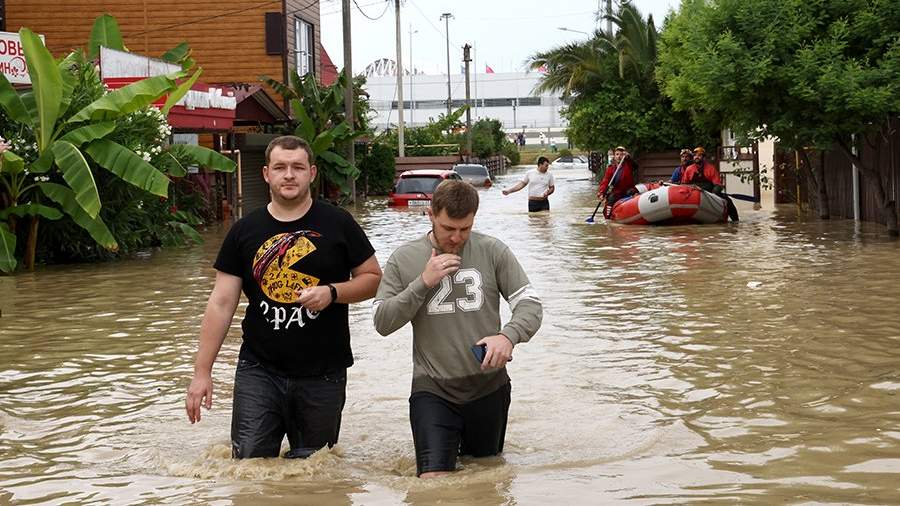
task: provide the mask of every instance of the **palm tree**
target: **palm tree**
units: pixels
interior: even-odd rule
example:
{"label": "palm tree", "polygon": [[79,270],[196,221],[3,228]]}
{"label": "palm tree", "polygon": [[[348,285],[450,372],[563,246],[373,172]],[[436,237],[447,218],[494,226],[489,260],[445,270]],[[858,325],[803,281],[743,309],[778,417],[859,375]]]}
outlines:
{"label": "palm tree", "polygon": [[550,50],[536,53],[527,60],[526,64],[533,70],[544,69],[545,75],[534,91],[535,93],[548,92],[562,92],[563,97],[590,95],[604,81],[617,78],[633,78],[642,83],[652,83],[657,52],[656,43],[658,34],[651,14],[644,20],[639,10],[629,2],[623,1],[615,14],[604,16],[616,26],[615,35],[610,35],[598,30],[586,41],[567,44]]}
{"label": "palm tree", "polygon": [[615,77],[610,66],[611,58],[617,53],[614,41],[600,31],[596,31],[591,38],[586,41],[567,44],[547,51],[539,52],[531,56],[526,62],[531,69],[544,71],[545,75],[535,89],[534,93],[549,92],[562,92],[563,97],[587,95],[596,89],[598,85],[604,81]]}

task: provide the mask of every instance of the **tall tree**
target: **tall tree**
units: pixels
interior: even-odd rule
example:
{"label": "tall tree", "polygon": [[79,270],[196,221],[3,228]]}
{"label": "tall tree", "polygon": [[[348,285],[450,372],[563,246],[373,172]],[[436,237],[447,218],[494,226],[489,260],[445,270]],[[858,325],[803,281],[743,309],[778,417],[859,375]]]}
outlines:
{"label": "tall tree", "polygon": [[[879,172],[851,152],[849,140],[853,134],[863,137],[878,135],[892,115],[900,114],[900,3],[884,0],[809,1],[805,0],[683,0],[681,9],[669,22],[661,37],[657,78],[676,108],[720,121],[754,137],[774,136],[784,145],[804,152],[806,148],[829,149],[836,146],[861,172],[870,185],[892,236],[897,234],[897,204],[887,199]],[[820,209],[827,208],[822,194]]]}
{"label": "tall tree", "polygon": [[654,77],[657,57],[657,31],[651,15],[645,19],[631,2],[622,2],[616,12],[606,17],[617,28],[612,35],[598,31],[585,41],[572,43],[534,54],[526,63],[533,69],[546,72],[534,92],[558,92],[571,103],[562,113],[569,121],[567,133],[570,143],[593,149],[606,149],[618,144],[627,145],[634,152],[669,149],[699,143],[709,144],[714,137],[695,127],[688,114],[674,112],[668,99],[661,95]]}

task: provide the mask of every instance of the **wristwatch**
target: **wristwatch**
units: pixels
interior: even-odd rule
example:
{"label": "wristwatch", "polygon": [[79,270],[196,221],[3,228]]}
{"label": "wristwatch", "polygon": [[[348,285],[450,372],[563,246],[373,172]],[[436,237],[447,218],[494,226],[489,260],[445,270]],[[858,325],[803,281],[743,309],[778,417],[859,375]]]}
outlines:
{"label": "wristwatch", "polygon": [[337,297],[337,291],[335,286],[331,284],[327,284],[331,294],[331,302],[333,303],[336,301]]}

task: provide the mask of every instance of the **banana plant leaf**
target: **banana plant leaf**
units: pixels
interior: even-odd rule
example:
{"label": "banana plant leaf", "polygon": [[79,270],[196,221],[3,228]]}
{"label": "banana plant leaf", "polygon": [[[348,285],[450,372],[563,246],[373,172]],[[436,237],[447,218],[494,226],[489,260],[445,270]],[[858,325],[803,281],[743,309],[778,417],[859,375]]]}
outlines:
{"label": "banana plant leaf", "polygon": [[88,59],[93,60],[99,57],[100,49],[101,46],[122,51],[126,50],[119,26],[115,18],[108,14],[103,14],[96,19],[92,28],[88,44]]}
{"label": "banana plant leaf", "polygon": [[7,273],[11,273],[15,268],[17,264],[15,256],[14,257],[16,246],[16,237],[9,229],[5,223],[0,222],[0,271]]}
{"label": "banana plant leaf", "polygon": [[191,77],[182,83],[171,93],[169,95],[161,111],[165,115],[167,115],[171,108],[176,105],[179,100],[186,95],[202,73],[202,69],[198,69]]}
{"label": "banana plant leaf", "polygon": [[315,138],[316,129],[314,124],[306,110],[298,99],[293,99],[290,103],[296,120],[298,124],[295,130],[295,134],[303,139],[308,141],[311,139]]}
{"label": "banana plant leaf", "polygon": [[17,173],[24,171],[24,160],[13,152],[7,150],[2,153],[2,164],[0,164],[0,172]]}
{"label": "banana plant leaf", "polygon": [[190,46],[187,42],[183,42],[175,47],[165,52],[161,57],[164,61],[171,63],[178,64],[192,53]]}
{"label": "banana plant leaf", "polygon": [[11,215],[21,218],[28,216],[39,216],[51,220],[57,220],[63,217],[63,213],[58,209],[40,204],[20,204],[0,211],[0,221],[4,221]]}
{"label": "banana plant leaf", "polygon": [[85,107],[69,119],[67,123],[76,123],[91,120],[112,120],[149,105],[176,87],[176,78],[181,77],[181,73],[176,73],[171,75],[151,77],[128,85],[103,96]]}
{"label": "banana plant leaf", "polygon": [[338,183],[340,179],[348,177],[356,178],[359,174],[359,170],[355,166],[351,164],[342,156],[331,151],[326,151],[318,154],[319,157],[329,163],[337,174],[326,173],[326,176],[331,180]]}
{"label": "banana plant leaf", "polygon": [[89,144],[85,149],[88,155],[101,166],[128,182],[155,195],[167,197],[169,180],[167,176],[130,150],[108,139],[98,139]]}
{"label": "banana plant leaf", "polygon": [[293,89],[286,85],[267,76],[263,75],[264,76],[260,76],[260,80],[271,87],[280,95],[285,98],[289,99],[295,99],[299,98]]}
{"label": "banana plant leaf", "polygon": [[63,85],[63,90],[60,108],[61,114],[67,110],[71,102],[71,98],[78,81],[72,69],[79,64],[79,59],[80,51],[74,51],[61,60],[58,65]]}
{"label": "banana plant leaf", "polygon": [[38,185],[42,192],[49,198],[61,206],[64,212],[71,216],[74,222],[86,230],[99,245],[112,251],[118,250],[118,245],[115,239],[100,217],[92,218],[82,209],[75,199],[75,195],[70,189],[58,184],[52,183],[42,183]]}
{"label": "banana plant leaf", "polygon": [[203,242],[202,236],[192,227],[186,223],[181,222],[177,221],[170,221],[169,224],[197,244],[202,244]]}
{"label": "banana plant leaf", "polygon": [[187,175],[187,170],[175,156],[173,156],[171,152],[168,151],[164,153],[167,158],[162,160],[158,167],[167,174],[173,177],[183,177]]}
{"label": "banana plant leaf", "polygon": [[19,94],[13,87],[4,74],[0,73],[0,104],[9,118],[16,122],[30,126],[32,126],[32,117],[29,113]]}
{"label": "banana plant leaf", "polygon": [[58,140],[69,142],[76,146],[79,146],[107,136],[116,129],[116,122],[110,121],[90,124],[73,130],[63,136]]}
{"label": "banana plant leaf", "polygon": [[19,33],[26,60],[38,115],[37,119],[33,124],[38,134],[38,150],[42,151],[49,147],[53,137],[62,102],[64,86],[62,77],[58,65],[39,37],[27,28],[21,28]]}
{"label": "banana plant leaf", "polygon": [[236,162],[225,156],[211,149],[200,146],[176,144],[171,146],[170,150],[176,155],[183,158],[188,158],[199,165],[219,171],[224,172],[234,172],[236,168]]}
{"label": "banana plant leaf", "polygon": [[96,218],[101,208],[101,203],[98,191],[91,168],[79,149],[69,142],[59,140],[52,144],[51,149],[54,155],[56,164],[61,170],[64,178],[74,192],[76,201],[91,218]]}
{"label": "banana plant leaf", "polygon": [[41,153],[38,159],[30,165],[29,170],[33,173],[39,174],[48,172],[52,167],[54,156],[53,151],[48,149]]}

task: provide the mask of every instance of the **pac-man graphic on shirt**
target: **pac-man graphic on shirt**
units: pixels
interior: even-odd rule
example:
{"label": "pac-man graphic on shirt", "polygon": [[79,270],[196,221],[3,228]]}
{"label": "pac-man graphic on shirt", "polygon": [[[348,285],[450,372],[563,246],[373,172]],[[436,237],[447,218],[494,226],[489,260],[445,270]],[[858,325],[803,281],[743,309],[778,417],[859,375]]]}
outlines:
{"label": "pac-man graphic on shirt", "polygon": [[315,245],[307,237],[322,237],[319,233],[307,230],[296,231],[296,232],[279,234],[272,237],[260,246],[253,260],[253,276],[266,296],[271,300],[283,303],[292,303],[297,301],[296,290],[318,285],[319,278],[292,269],[293,265],[303,258],[316,250]]}

